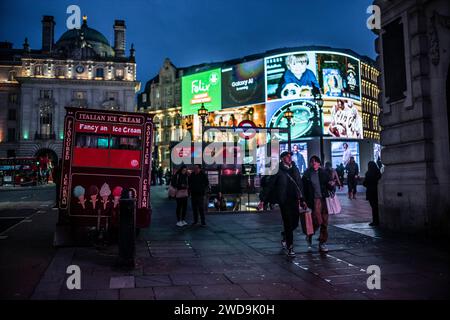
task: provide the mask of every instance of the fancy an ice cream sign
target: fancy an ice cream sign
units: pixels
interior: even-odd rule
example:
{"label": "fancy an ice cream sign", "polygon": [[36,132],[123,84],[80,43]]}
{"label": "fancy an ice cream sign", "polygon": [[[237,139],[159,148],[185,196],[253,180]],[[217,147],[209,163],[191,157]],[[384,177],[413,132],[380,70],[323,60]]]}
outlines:
{"label": "fancy an ice cream sign", "polygon": [[220,68],[211,70],[186,76],[182,78],[182,115],[189,115],[196,114],[202,103],[208,111],[221,110],[221,75]]}

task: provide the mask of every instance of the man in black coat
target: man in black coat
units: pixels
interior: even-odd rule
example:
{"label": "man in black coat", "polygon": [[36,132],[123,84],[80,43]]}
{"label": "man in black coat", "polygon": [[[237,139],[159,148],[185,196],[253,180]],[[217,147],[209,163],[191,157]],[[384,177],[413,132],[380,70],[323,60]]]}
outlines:
{"label": "man in black coat", "polygon": [[[319,247],[319,251],[323,252],[327,252],[328,250],[325,244],[328,239],[328,212],[326,202],[326,198],[329,197],[329,193],[332,188],[330,183],[331,178],[327,172],[321,167],[321,162],[320,158],[316,156],[312,156],[310,160],[310,166],[305,172],[302,179],[304,187],[304,193],[307,205],[312,209],[312,217],[314,229],[314,233],[320,226]],[[306,238],[307,239],[309,250],[311,250],[312,242],[312,234]]]}
{"label": "man in black coat", "polygon": [[193,225],[198,224],[198,216],[200,213],[201,223],[202,226],[206,226],[204,210],[205,202],[204,200],[205,194],[209,186],[208,176],[202,171],[200,165],[195,165],[193,172],[189,178],[189,191],[191,195],[191,200],[193,212],[193,218],[194,220]]}
{"label": "man in black coat", "polygon": [[283,238],[281,242],[284,249],[288,249],[287,254],[290,257],[294,257],[295,253],[293,249],[293,231],[298,227],[299,221],[299,206],[306,207],[303,197],[303,187],[299,171],[292,159],[292,153],[288,151],[283,151],[280,156],[279,170],[276,174],[270,177],[260,194],[260,198],[261,202],[259,206],[260,208],[264,207],[264,202],[277,203],[279,204],[283,222],[284,230],[282,233]]}

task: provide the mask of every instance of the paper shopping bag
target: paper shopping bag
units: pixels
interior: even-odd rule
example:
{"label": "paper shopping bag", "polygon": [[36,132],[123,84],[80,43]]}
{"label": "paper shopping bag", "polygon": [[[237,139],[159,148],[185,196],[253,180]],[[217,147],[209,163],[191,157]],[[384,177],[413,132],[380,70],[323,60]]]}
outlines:
{"label": "paper shopping bag", "polygon": [[314,234],[314,229],[313,224],[312,213],[310,209],[309,208],[305,210],[302,210],[300,213],[300,220],[302,228],[303,233],[308,236]]}

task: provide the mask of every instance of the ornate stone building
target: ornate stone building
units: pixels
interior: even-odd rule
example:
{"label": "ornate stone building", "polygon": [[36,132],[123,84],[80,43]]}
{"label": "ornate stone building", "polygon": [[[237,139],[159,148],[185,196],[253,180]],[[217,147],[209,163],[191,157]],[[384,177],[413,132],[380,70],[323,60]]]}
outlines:
{"label": "ornate stone building", "polygon": [[449,115],[450,79],[450,6],[448,0],[430,0],[406,1],[395,1],[373,1],[381,10],[381,26],[376,43],[379,64],[381,68],[380,86],[382,90],[380,97],[382,112],[380,118],[383,129],[381,133],[382,158],[385,168],[379,189],[380,215],[382,227],[413,233],[449,236],[450,194]]}
{"label": "ornate stone building", "polygon": [[135,51],[132,44],[129,56],[125,56],[125,21],[116,19],[114,26],[115,42],[112,48],[108,41],[100,32],[87,26],[87,18],[83,16],[83,23],[80,29],[68,30],[54,43],[54,30],[55,22],[53,16],[44,16],[42,22],[42,48],[38,50],[31,50],[26,38],[22,49],[14,49],[11,43],[0,43],[0,157],[13,157],[32,156],[48,154],[55,160],[60,156],[63,136],[63,128],[65,112],[64,107],[69,106],[100,109],[112,109],[128,111],[135,111],[135,94],[141,88],[136,79]]}

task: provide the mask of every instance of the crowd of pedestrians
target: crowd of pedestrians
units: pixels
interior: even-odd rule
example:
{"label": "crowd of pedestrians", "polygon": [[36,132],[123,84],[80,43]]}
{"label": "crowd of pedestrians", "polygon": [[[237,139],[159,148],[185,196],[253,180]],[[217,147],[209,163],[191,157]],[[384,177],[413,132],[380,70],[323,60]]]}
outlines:
{"label": "crowd of pedestrians", "polygon": [[[309,251],[312,250],[314,233],[319,232],[318,243],[319,252],[329,252],[326,244],[328,240],[328,226],[329,214],[336,213],[336,207],[340,212],[340,203],[335,194],[337,190],[343,187],[344,179],[344,170],[347,174],[348,192],[349,199],[356,199],[357,187],[359,176],[359,167],[352,155],[345,166],[338,166],[337,170],[332,168],[331,163],[327,162],[324,167],[320,158],[316,156],[310,157],[308,169],[301,175],[299,170],[292,158],[292,152],[285,151],[280,154],[279,170],[275,175],[265,177],[262,185],[262,189],[259,196],[260,200],[259,209],[265,209],[269,204],[278,204],[280,209],[283,223],[283,231],[281,235],[281,244],[290,258],[295,256],[293,237],[294,230],[301,224],[302,230],[305,235]],[[366,188],[366,197],[372,208],[372,219],[371,226],[379,225],[377,188],[378,182],[381,177],[380,171],[376,163],[371,160],[363,184]]]}

